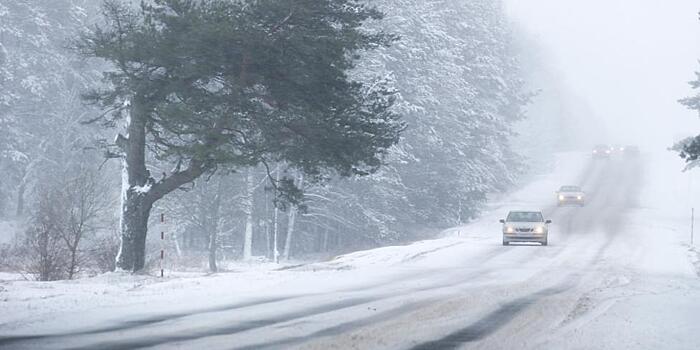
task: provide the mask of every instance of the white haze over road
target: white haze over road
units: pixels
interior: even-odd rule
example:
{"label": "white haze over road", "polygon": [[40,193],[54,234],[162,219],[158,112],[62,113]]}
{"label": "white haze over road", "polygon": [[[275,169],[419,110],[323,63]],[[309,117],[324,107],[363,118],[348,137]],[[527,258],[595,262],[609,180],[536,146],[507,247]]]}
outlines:
{"label": "white haze over road", "polygon": [[[491,210],[472,224],[448,230],[445,238],[401,247],[388,247],[349,254],[327,262],[275,270],[252,270],[198,277],[172,276],[165,279],[124,274],[108,274],[88,279],[49,284],[30,281],[1,282],[4,313],[0,313],[0,349],[120,349],[124,348],[183,349],[329,349],[333,348],[452,349],[696,349],[700,308],[700,252],[685,245],[688,221],[679,209],[685,205],[676,200],[684,188],[669,186],[683,175],[669,170],[680,162],[668,151],[632,159],[617,157],[607,161],[592,161],[587,153],[559,154],[552,173],[542,175],[523,189],[491,203]],[[549,247],[526,245],[501,246],[498,219],[513,207],[541,207],[553,222]],[[586,207],[556,207],[551,189],[563,182],[580,182],[588,192]]]}
{"label": "white haze over road", "polygon": [[544,49],[547,62],[565,82],[577,98],[585,100],[605,129],[610,140],[596,140],[592,142],[627,143],[638,144],[644,147],[666,148],[681,136],[689,136],[700,130],[700,124],[695,113],[678,104],[677,100],[692,94],[688,82],[694,77],[693,72],[700,69],[700,22],[698,18],[700,3],[696,0],[506,0],[508,12],[514,21]]}
{"label": "white haze over road", "polygon": [[[172,273],[166,278],[114,273],[79,280],[44,283],[0,275],[0,349],[105,349],[112,348],[197,349],[360,348],[435,349],[697,349],[697,336],[700,332],[700,250],[688,245],[690,207],[700,208],[700,171],[681,173],[682,161],[666,149],[676,138],[700,132],[698,117],[676,102],[692,92],[686,83],[700,67],[700,26],[697,0],[578,0],[507,0],[510,15],[545,51],[543,56],[578,98],[584,99],[606,130],[587,136],[590,142],[635,143],[643,149],[640,158],[616,155],[609,160],[592,160],[587,151],[562,153],[554,157],[550,173],[542,173],[521,189],[491,201],[483,216],[471,224],[447,230],[441,239],[351,253],[326,262],[280,268],[244,264],[234,271],[212,275]],[[501,246],[501,226],[497,221],[514,208],[543,208],[547,217],[553,219],[549,246],[521,245]],[[588,195],[585,208],[556,207],[553,192],[560,184],[581,184]],[[610,139],[595,139],[605,133]]]}

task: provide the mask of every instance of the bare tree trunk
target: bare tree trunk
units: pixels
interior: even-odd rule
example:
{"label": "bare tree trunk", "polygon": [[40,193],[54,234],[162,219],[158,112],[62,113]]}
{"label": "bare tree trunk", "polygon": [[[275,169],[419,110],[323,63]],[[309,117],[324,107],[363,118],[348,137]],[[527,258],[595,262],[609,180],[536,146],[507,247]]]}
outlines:
{"label": "bare tree trunk", "polygon": [[19,186],[17,192],[17,196],[16,215],[17,217],[21,217],[24,213],[24,200],[26,188],[26,182],[23,180]]}
{"label": "bare tree trunk", "polygon": [[77,268],[77,247],[69,247],[70,251],[71,257],[68,270],[68,280],[72,280],[76,272]]}
{"label": "bare tree trunk", "polygon": [[285,239],[285,243],[283,252],[282,256],[282,260],[289,260],[292,238],[294,232],[296,215],[297,213],[297,207],[293,207],[289,209],[288,217],[287,230]]}
{"label": "bare tree trunk", "polygon": [[[295,225],[295,221],[298,210],[298,206],[292,206],[289,211],[288,216],[287,233],[285,239],[285,244],[283,252],[283,260],[289,260],[291,247],[292,239],[294,232]],[[303,188],[303,174],[300,174],[297,181],[299,188]]]}
{"label": "bare tree trunk", "polygon": [[265,234],[266,252],[266,256],[269,260],[271,257],[271,244],[270,219],[269,204],[268,200],[269,200],[267,191],[263,191],[265,192],[264,196],[265,210]]}
{"label": "bare tree trunk", "polygon": [[117,267],[123,270],[136,272],[142,269],[145,265],[145,246],[148,222],[152,205],[145,199],[143,194],[136,193],[132,190],[128,190],[123,196],[122,203],[122,211],[120,220],[121,236],[121,243],[117,259]]}
{"label": "bare tree trunk", "polygon": [[39,235],[38,244],[38,249],[40,257],[39,264],[39,281],[47,281],[51,280],[51,272],[53,268],[52,260],[49,251],[49,234],[47,230],[42,230]]}
{"label": "bare tree trunk", "polygon": [[[274,215],[273,220],[274,218],[273,241],[273,260],[275,263],[279,263],[278,240],[279,226],[278,222],[279,216],[279,210],[276,204],[274,210]],[[278,164],[276,171],[276,183],[279,183],[280,179],[280,170]]]}
{"label": "bare tree trunk", "polygon": [[253,173],[251,169],[247,170],[246,183],[246,195],[243,208],[246,217],[245,224],[244,241],[243,252],[243,259],[248,260],[252,259],[253,228],[253,216],[254,184]]}
{"label": "bare tree trunk", "polygon": [[145,195],[151,190],[149,182],[150,174],[146,167],[145,145],[146,141],[146,118],[147,112],[142,102],[138,99],[133,99],[131,108],[126,127],[127,136],[118,135],[117,143],[122,149],[124,156],[122,163],[122,188],[120,221],[121,235],[121,243],[117,259],[117,265],[119,269],[136,272],[144,268],[145,262],[145,246],[148,222],[153,203]]}
{"label": "bare tree trunk", "polygon": [[214,200],[212,204],[210,223],[211,224],[207,225],[210,231],[209,236],[209,267],[211,272],[218,272],[218,269],[216,261],[216,254],[218,246],[219,215],[221,203],[221,193],[223,189],[222,183],[223,181],[222,179],[218,179],[218,184],[217,189]]}
{"label": "bare tree trunk", "polygon": [[121,243],[116,264],[118,269],[135,272],[143,269],[145,262],[145,249],[148,221],[153,204],[167,194],[188,183],[202,175],[206,169],[202,162],[192,159],[185,170],[179,170],[157,181],[152,178],[146,166],[146,122],[149,111],[140,97],[131,100],[130,114],[126,126],[127,136],[119,134],[115,142],[122,152],[122,188],[120,221],[121,237]]}

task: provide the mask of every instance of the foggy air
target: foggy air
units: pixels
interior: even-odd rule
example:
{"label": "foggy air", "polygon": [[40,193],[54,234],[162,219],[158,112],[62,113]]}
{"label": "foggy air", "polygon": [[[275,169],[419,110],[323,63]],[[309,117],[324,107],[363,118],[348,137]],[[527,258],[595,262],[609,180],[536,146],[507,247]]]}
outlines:
{"label": "foggy air", "polygon": [[690,0],[436,0],[0,0],[0,349],[696,349],[700,324],[700,236],[696,218],[700,213],[700,26],[698,2]]}

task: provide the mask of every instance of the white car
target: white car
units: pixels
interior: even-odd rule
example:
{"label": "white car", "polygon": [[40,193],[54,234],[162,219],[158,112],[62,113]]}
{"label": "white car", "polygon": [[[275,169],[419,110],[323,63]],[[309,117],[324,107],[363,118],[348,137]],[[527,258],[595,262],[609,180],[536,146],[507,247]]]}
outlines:
{"label": "white car", "polygon": [[584,206],[585,202],[585,194],[582,189],[578,186],[561,186],[559,190],[556,193],[558,206],[569,205],[573,205]]}
{"label": "white car", "polygon": [[544,246],[548,245],[548,231],[551,220],[545,220],[540,211],[511,211],[505,219],[500,221],[503,225],[502,231],[503,233],[503,245],[508,245],[512,242],[537,242]]}

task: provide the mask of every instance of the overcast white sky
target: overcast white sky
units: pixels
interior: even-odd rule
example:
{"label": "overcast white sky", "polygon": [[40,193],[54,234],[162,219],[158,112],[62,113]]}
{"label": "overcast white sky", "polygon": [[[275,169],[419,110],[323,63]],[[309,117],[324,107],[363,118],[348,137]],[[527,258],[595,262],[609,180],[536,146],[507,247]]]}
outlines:
{"label": "overcast white sky", "polygon": [[657,147],[668,147],[676,136],[700,133],[700,121],[695,113],[678,104],[677,100],[693,93],[688,83],[694,76],[693,72],[700,69],[700,23],[698,16],[700,1],[696,0],[505,0],[509,14],[543,47],[555,70],[560,72],[565,82],[579,97],[584,99],[604,122],[610,134],[620,136],[609,143],[635,143]]}

